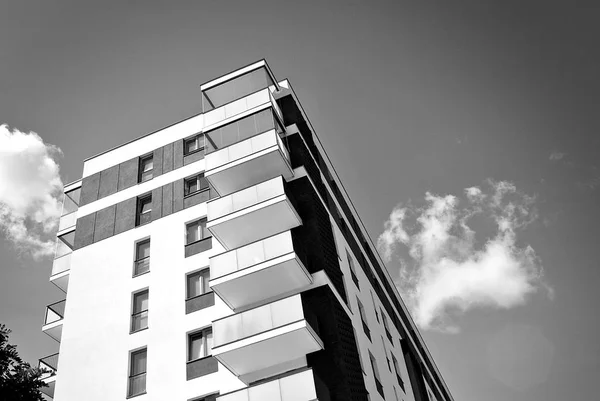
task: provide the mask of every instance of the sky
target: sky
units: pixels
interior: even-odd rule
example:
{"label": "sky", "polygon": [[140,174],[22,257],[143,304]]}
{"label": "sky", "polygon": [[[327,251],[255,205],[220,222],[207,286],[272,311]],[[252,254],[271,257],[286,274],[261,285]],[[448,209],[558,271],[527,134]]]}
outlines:
{"label": "sky", "polygon": [[[52,229],[56,185],[80,179],[84,159],[201,111],[199,84],[265,57],[278,79],[289,78],[354,204],[418,322],[432,354],[456,401],[555,401],[597,399],[596,381],[600,374],[599,318],[596,308],[600,301],[597,249],[600,242],[600,112],[599,6],[596,2],[478,1],[433,2],[375,1],[201,1],[137,2],[35,1],[0,1],[0,124],[8,125],[0,130],[0,228],[0,321],[14,330],[11,339],[23,357],[31,362],[57,351],[57,344],[40,331],[46,305],[62,299],[61,291],[48,282],[52,261],[45,256],[44,240]],[[14,199],[29,170],[37,174],[24,190],[22,205]],[[35,229],[39,237],[20,236]]]}

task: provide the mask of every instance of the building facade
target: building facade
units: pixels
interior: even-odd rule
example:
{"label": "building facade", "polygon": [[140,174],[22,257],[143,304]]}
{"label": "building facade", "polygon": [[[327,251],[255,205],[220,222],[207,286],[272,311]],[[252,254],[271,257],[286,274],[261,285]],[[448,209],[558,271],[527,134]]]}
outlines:
{"label": "building facade", "polygon": [[39,361],[48,370],[46,394],[57,401],[176,400],[262,401],[361,400],[448,401],[453,399],[342,186],[288,80],[278,82],[264,60],[201,85],[202,113],[85,160],[81,181],[67,185],[50,281],[65,292],[65,299],[48,306],[43,331],[59,342],[59,352]]}

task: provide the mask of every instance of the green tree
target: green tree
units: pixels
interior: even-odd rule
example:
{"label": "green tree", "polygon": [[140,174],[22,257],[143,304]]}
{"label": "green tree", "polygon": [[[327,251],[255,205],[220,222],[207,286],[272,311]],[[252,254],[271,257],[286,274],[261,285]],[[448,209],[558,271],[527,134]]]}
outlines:
{"label": "green tree", "polygon": [[39,389],[46,386],[40,377],[45,372],[38,368],[32,368],[29,363],[23,361],[19,356],[15,346],[8,343],[8,338],[11,331],[4,324],[0,324],[0,400],[5,401],[44,401],[43,397]]}

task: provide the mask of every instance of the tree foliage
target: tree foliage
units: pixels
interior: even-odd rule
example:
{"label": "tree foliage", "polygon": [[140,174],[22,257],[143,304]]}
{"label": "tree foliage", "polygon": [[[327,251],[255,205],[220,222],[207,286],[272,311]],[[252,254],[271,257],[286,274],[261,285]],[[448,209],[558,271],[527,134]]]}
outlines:
{"label": "tree foliage", "polygon": [[5,401],[44,401],[40,389],[46,385],[41,379],[41,375],[45,372],[38,368],[32,368],[29,363],[23,361],[18,354],[15,346],[8,343],[8,338],[11,331],[4,324],[0,324],[0,400]]}

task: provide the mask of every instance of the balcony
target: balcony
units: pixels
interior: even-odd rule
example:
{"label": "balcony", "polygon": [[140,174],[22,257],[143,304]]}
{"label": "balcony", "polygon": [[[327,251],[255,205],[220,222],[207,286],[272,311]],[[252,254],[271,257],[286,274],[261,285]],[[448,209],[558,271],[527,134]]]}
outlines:
{"label": "balcony", "polygon": [[289,160],[289,154],[276,130],[272,129],[268,131],[217,150],[206,155],[206,171],[205,176],[219,194],[228,194],[278,176],[289,178],[293,175]]}
{"label": "balcony", "polygon": [[208,202],[207,207],[207,227],[226,249],[234,249],[281,232],[289,230],[301,224],[301,220],[286,193],[282,176],[270,180],[234,193]]}
{"label": "balcony", "polygon": [[64,231],[75,227],[77,218],[77,213],[76,211],[62,216],[61,217],[59,221],[59,225],[58,232],[62,232]]}
{"label": "balcony", "polygon": [[250,375],[267,369],[290,363],[311,353],[323,349],[323,344],[316,332],[317,327],[312,327],[307,321],[300,294],[218,320],[213,321],[213,355],[225,366],[241,380],[248,384]]}
{"label": "balcony", "polygon": [[311,368],[297,373],[264,383],[245,388],[217,397],[217,401],[252,401],[257,400],[280,401],[311,401],[319,399],[318,394],[317,387],[315,383],[316,379]]}
{"label": "balcony", "polygon": [[53,263],[50,281],[54,284],[64,292],[66,293],[68,289],[70,267],[71,263],[71,253],[68,253],[55,259]]}
{"label": "balcony", "polygon": [[45,357],[39,360],[38,367],[45,371],[40,378],[46,385],[46,387],[41,388],[40,391],[47,396],[53,399],[56,378],[58,358],[59,354],[57,353],[52,355]]}
{"label": "balcony", "polygon": [[210,259],[211,288],[234,310],[280,295],[296,290],[308,285],[312,282],[312,278],[300,260],[294,249],[291,232],[286,231],[279,234],[215,256]]}
{"label": "balcony", "polygon": [[47,306],[44,324],[42,328],[42,331],[57,341],[60,342],[62,334],[63,323],[66,300],[63,300]]}

